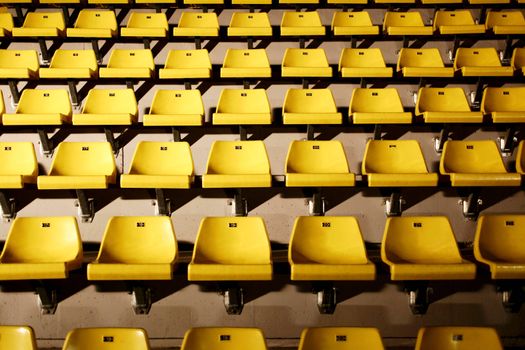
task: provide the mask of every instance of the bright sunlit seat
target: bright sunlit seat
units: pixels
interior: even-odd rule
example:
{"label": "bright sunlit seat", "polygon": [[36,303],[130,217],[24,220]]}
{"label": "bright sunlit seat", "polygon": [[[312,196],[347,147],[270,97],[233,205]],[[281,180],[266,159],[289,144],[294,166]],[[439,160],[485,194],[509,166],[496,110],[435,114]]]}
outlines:
{"label": "bright sunlit seat", "polygon": [[436,11],[433,22],[433,27],[435,31],[441,34],[485,34],[485,26],[481,24],[476,24],[469,9],[466,10],[460,10],[446,11],[442,10]]}
{"label": "bright sunlit seat", "polygon": [[397,72],[401,72],[404,77],[454,77],[454,69],[451,67],[445,67],[444,63],[441,57],[439,50],[435,48],[415,49],[409,48],[402,48],[400,52],[397,64]]}
{"label": "bright sunlit seat", "polygon": [[162,79],[184,79],[207,78],[211,78],[211,71],[212,67],[209,55],[207,49],[200,49],[198,50],[170,50],[164,67],[159,70],[159,77]]}
{"label": "bright sunlit seat", "polygon": [[349,109],[349,115],[352,119],[354,124],[408,124],[412,122],[412,112],[405,112],[397,89],[393,88],[355,88],[352,93]]}
{"label": "bright sunlit seat", "polygon": [[227,49],[223,64],[220,71],[221,78],[271,78],[271,70],[269,61],[265,49]]}
{"label": "bright sunlit seat", "polygon": [[332,77],[332,69],[329,65],[324,49],[309,49],[287,48],[282,61],[281,74],[284,77]]}
{"label": "bright sunlit seat", "polygon": [[27,79],[38,78],[38,72],[40,67],[37,50],[18,50],[0,49],[0,78],[9,79]]}
{"label": "bright sunlit seat", "polygon": [[22,27],[17,27],[13,28],[12,33],[13,37],[54,37],[63,36],[66,31],[66,25],[62,11],[56,11],[54,12],[30,12],[26,14]]}
{"label": "bright sunlit seat", "polygon": [[101,68],[100,67],[99,74],[101,78],[142,78],[146,79],[151,78],[155,75],[155,64],[151,50],[147,49],[134,49],[130,50],[126,49],[113,49],[111,52],[107,67]]}
{"label": "bright sunlit seat", "polygon": [[488,87],[484,89],[481,105],[481,112],[486,115],[490,115],[494,123],[521,123],[525,121],[525,87],[506,87],[498,88]]}
{"label": "bright sunlit seat", "polygon": [[197,126],[203,124],[204,114],[204,107],[200,91],[198,90],[156,90],[149,113],[143,116],[143,126]]}
{"label": "bright sunlit seat", "polygon": [[213,125],[268,125],[272,123],[272,114],[267,94],[265,89],[223,89],[220,95],[216,111],[212,116]]}
{"label": "bright sunlit seat", "polygon": [[354,350],[384,350],[380,332],[375,328],[353,327],[316,327],[314,328],[307,328],[302,331],[298,350],[317,350],[321,349]]}
{"label": "bright sunlit seat", "polygon": [[229,26],[227,29],[227,35],[238,37],[238,36],[245,37],[272,36],[272,29],[269,18],[268,13],[264,12],[253,13],[241,12],[234,12],[231,19]]}
{"label": "bright sunlit seat", "polygon": [[130,125],[137,121],[138,112],[138,108],[133,89],[91,89],[88,93],[81,114],[73,114],[73,125]]}
{"label": "bright sunlit seat", "polygon": [[390,11],[385,14],[383,26],[383,31],[389,35],[413,35],[418,36],[425,35],[433,35],[433,30],[431,26],[425,26],[420,12],[416,11],[410,12],[390,12]]}
{"label": "bright sunlit seat", "polygon": [[525,75],[525,48],[515,48],[511,59],[511,67],[512,67],[522,75]]}
{"label": "bright sunlit seat", "polygon": [[513,68],[509,66],[502,66],[497,52],[495,48],[457,48],[454,64],[454,71],[460,71],[463,76],[513,76]]}
{"label": "bright sunlit seat", "polygon": [[182,345],[181,350],[202,350],[206,349],[229,350],[267,350],[265,339],[261,330],[257,328],[237,328],[227,327],[217,328],[207,327],[205,328],[191,328],[185,333]]}
{"label": "bright sunlit seat", "polygon": [[504,350],[496,330],[492,328],[476,327],[459,327],[424,327],[419,330],[416,342],[415,350],[468,350],[473,349],[496,350]]}
{"label": "bright sunlit seat", "polygon": [[36,339],[32,328],[28,326],[0,326],[0,349],[4,349],[6,350],[10,349],[25,350],[37,350]]}
{"label": "bright sunlit seat", "polygon": [[343,78],[381,77],[392,77],[393,71],[391,67],[387,67],[380,49],[376,48],[362,49],[347,48],[343,49],[340,57],[338,70]]}
{"label": "bright sunlit seat", "polygon": [[173,35],[177,37],[179,36],[194,37],[217,37],[219,34],[219,24],[217,14],[213,12],[208,13],[188,12],[183,12],[181,16],[177,27],[173,29]]}
{"label": "bright sunlit seat", "polygon": [[365,11],[357,12],[344,12],[336,11],[333,16],[331,26],[332,33],[336,36],[350,36],[355,35],[359,36],[364,35],[379,35],[379,26],[373,24],[369,13]]}
{"label": "bright sunlit seat", "polygon": [[62,350],[86,350],[90,349],[119,350],[149,350],[150,348],[147,334],[145,330],[137,328],[78,328],[69,332],[66,337]]}
{"label": "bright sunlit seat", "polygon": [[489,11],[486,18],[485,25],[487,30],[492,30],[493,33],[497,35],[525,34],[525,17],[521,11]]}
{"label": "bright sunlit seat", "polygon": [[3,165],[0,168],[0,189],[23,189],[25,184],[36,184],[38,173],[38,164],[33,143],[29,142],[0,142],[0,163]]}
{"label": "bright sunlit seat", "polygon": [[137,12],[131,12],[131,13],[128,21],[126,27],[121,28],[121,37],[131,37],[166,38],[169,28],[168,21],[165,13]]}
{"label": "bright sunlit seat", "polygon": [[483,120],[483,113],[471,111],[465,92],[462,87],[448,88],[430,88],[424,87],[419,89],[416,102],[415,113],[418,117],[422,115],[426,123],[481,123]]}
{"label": "bright sunlit seat", "polygon": [[14,26],[13,16],[8,12],[1,12],[0,15],[0,37],[3,37],[10,36],[13,28]]}
{"label": "bright sunlit seat", "polygon": [[342,124],[342,114],[338,112],[333,95],[330,89],[296,89],[292,88],[287,91],[283,106],[283,124]]}
{"label": "bright sunlit seat", "polygon": [[286,11],[283,15],[280,27],[280,36],[320,36],[325,35],[325,28],[322,24],[318,11],[298,12]]}
{"label": "bright sunlit seat", "polygon": [[98,9],[82,9],[79,13],[74,25],[74,28],[67,28],[66,32],[68,37],[99,38],[110,38],[114,36],[118,33],[118,26],[115,13],[113,10]]}
{"label": "bright sunlit seat", "polygon": [[3,115],[2,120],[4,125],[59,125],[71,122],[72,108],[68,91],[64,89],[49,90],[31,89],[25,89],[22,93],[19,103],[14,113],[7,113]]}
{"label": "bright sunlit seat", "polygon": [[40,68],[39,72],[40,78],[72,79],[88,79],[97,77],[98,73],[98,68],[97,59],[94,50],[71,50],[57,49],[53,55],[49,68]]}

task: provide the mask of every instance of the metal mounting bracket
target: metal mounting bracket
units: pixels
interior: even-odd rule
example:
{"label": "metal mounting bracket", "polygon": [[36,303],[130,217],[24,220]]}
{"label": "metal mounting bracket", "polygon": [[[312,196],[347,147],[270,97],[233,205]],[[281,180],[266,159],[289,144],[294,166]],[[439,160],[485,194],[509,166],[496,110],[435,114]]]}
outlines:
{"label": "metal mounting bracket", "polygon": [[152,300],[151,295],[152,297],[151,289],[146,287],[140,286],[133,286],[131,293],[132,297],[131,304],[134,311],[136,315],[147,315],[150,311],[152,304]]}

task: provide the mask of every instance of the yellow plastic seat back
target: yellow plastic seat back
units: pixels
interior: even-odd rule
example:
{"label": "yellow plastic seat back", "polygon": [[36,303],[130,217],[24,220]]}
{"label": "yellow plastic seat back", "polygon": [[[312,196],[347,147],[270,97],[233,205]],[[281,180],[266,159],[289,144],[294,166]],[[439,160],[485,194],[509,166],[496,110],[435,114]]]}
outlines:
{"label": "yellow plastic seat back", "polygon": [[331,89],[297,89],[291,88],[287,90],[283,106],[283,124],[342,124],[342,114],[338,112],[336,104]]}
{"label": "yellow plastic seat back", "polygon": [[517,48],[515,49],[514,49],[511,61],[511,65],[515,70],[519,71],[523,74],[525,74],[525,48]]}
{"label": "yellow plastic seat back", "polygon": [[484,89],[481,106],[482,113],[487,115],[490,114],[494,123],[522,123],[525,119],[525,87],[510,87],[496,88],[488,87]]}
{"label": "yellow plastic seat back", "polygon": [[82,109],[82,113],[73,115],[73,125],[129,125],[137,121],[138,107],[133,89],[91,89],[88,93],[85,104]]}
{"label": "yellow plastic seat back", "polygon": [[152,77],[155,73],[155,64],[151,50],[147,49],[113,49],[111,52],[107,68],[100,68],[100,77],[107,78],[147,78]]}
{"label": "yellow plastic seat back", "polygon": [[485,27],[481,24],[476,24],[470,10],[465,10],[441,11],[436,11],[433,23],[434,30],[437,31],[441,34],[481,34],[485,33]]}
{"label": "yellow plastic seat back", "polygon": [[22,350],[37,350],[37,347],[34,332],[32,328],[28,326],[0,326],[0,349],[5,350],[13,349]]}
{"label": "yellow plastic seat back", "polygon": [[318,327],[314,328],[307,328],[302,331],[298,350],[316,350],[320,349],[343,350],[384,350],[382,342],[381,336],[376,328],[348,327]]}
{"label": "yellow plastic seat back", "polygon": [[162,79],[178,79],[201,78],[210,78],[212,66],[208,52],[205,48],[198,50],[170,50],[164,68],[160,69],[159,76]]}
{"label": "yellow plastic seat back", "polygon": [[265,49],[227,49],[223,64],[220,73],[221,77],[250,78],[267,78],[271,77],[271,70],[269,61]]}
{"label": "yellow plastic seat back", "polygon": [[513,76],[513,67],[504,67],[502,66],[497,52],[495,48],[457,48],[456,55],[454,62],[454,69],[461,72],[463,76]]}
{"label": "yellow plastic seat back", "polygon": [[118,26],[115,13],[113,10],[96,9],[82,9],[79,13],[78,17],[73,28],[67,28],[67,37],[92,37],[109,38],[117,34]]}
{"label": "yellow plastic seat back", "polygon": [[13,28],[12,33],[16,38],[17,36],[28,37],[49,36],[49,37],[65,35],[66,26],[63,14],[61,11],[55,11],[53,12],[31,12],[27,13],[22,27]]}
{"label": "yellow plastic seat back", "polygon": [[156,90],[149,113],[143,116],[143,126],[177,126],[202,125],[204,116],[204,107],[201,94],[199,90]]}
{"label": "yellow plastic seat back", "polygon": [[121,36],[152,37],[166,37],[169,27],[167,18],[165,13],[152,13],[136,12],[137,11],[131,13],[126,27],[121,29]]}
{"label": "yellow plastic seat back", "polygon": [[484,120],[481,112],[472,112],[463,88],[428,88],[424,87],[419,90],[416,104],[415,115],[422,115],[427,123],[431,123],[435,122],[440,123],[480,123]]}
{"label": "yellow plastic seat back", "polygon": [[268,14],[264,12],[254,13],[234,12],[231,19],[227,32],[227,36],[272,36],[272,30]]}
{"label": "yellow plastic seat back", "polygon": [[92,349],[103,350],[150,350],[148,337],[145,330],[137,328],[79,328],[73,330],[68,333],[64,344],[62,350],[88,350]]}
{"label": "yellow plastic seat back", "polygon": [[40,67],[37,50],[14,50],[0,49],[0,78],[11,78],[26,79],[38,77],[38,71]]}
{"label": "yellow plastic seat back", "polygon": [[321,21],[318,11],[300,12],[285,11],[283,15],[280,28],[281,36],[314,36],[325,35],[325,29],[321,22]]}
{"label": "yellow plastic seat back", "polygon": [[416,342],[415,350],[474,350],[478,349],[491,350],[503,350],[499,337],[495,329],[491,328],[477,327],[426,327],[419,330]]}
{"label": "yellow plastic seat back", "polygon": [[332,31],[335,36],[342,35],[379,35],[379,27],[372,24],[372,21],[369,13],[365,11],[357,12],[344,12],[336,11],[333,16],[331,26]]}
{"label": "yellow plastic seat back", "polygon": [[405,12],[391,12],[389,11],[385,14],[383,26],[383,31],[390,35],[432,35],[433,33],[432,27],[428,26],[425,26],[421,15],[419,11]]}
{"label": "yellow plastic seat back", "polygon": [[242,280],[271,280],[272,276],[271,250],[268,236],[264,221],[261,217],[207,217],[202,219],[198,232],[195,244],[191,263],[188,267],[188,277],[189,281],[200,280],[216,281],[223,280],[227,281]]}
{"label": "yellow plastic seat back", "polygon": [[332,77],[332,69],[329,65],[324,49],[307,49],[287,48],[284,55],[282,63],[282,77]]}
{"label": "yellow plastic seat back", "polygon": [[521,11],[489,11],[486,18],[485,25],[487,30],[491,30],[497,35],[521,34],[525,34],[525,17]]}
{"label": "yellow plastic seat back", "polygon": [[184,337],[181,350],[202,350],[206,349],[221,350],[242,350],[246,349],[257,350],[266,350],[266,343],[262,331],[257,328],[213,328],[193,328],[188,330]]}
{"label": "yellow plastic seat back", "polygon": [[338,69],[342,77],[392,77],[392,68],[386,66],[383,56],[379,48],[360,49],[344,48],[340,57]]}
{"label": "yellow plastic seat back", "polygon": [[98,69],[98,65],[96,56],[94,50],[71,50],[57,49],[52,58],[49,68],[41,68],[39,73],[41,78],[60,78],[65,79],[70,78],[87,79],[96,77]]}
{"label": "yellow plastic seat back", "polygon": [[454,71],[452,67],[446,67],[437,48],[418,49],[402,48],[400,52],[397,64],[397,71],[403,73],[403,76],[410,77],[454,77]]}
{"label": "yellow plastic seat back", "polygon": [[355,88],[352,93],[349,109],[349,113],[355,124],[404,124],[411,123],[412,117],[411,112],[405,112],[397,89],[393,88]]}
{"label": "yellow plastic seat back", "polygon": [[216,113],[213,114],[213,124],[222,125],[236,125],[271,124],[272,120],[271,109],[265,89],[222,89],[218,103]]}
{"label": "yellow plastic seat back", "polygon": [[218,36],[219,28],[219,24],[217,14],[213,12],[209,13],[183,12],[180,18],[177,28],[174,28],[173,33],[174,36],[205,37],[213,37]]}
{"label": "yellow plastic seat back", "polygon": [[10,35],[14,26],[14,23],[13,18],[11,14],[7,12],[2,12],[4,13],[0,13],[0,37],[8,35]]}
{"label": "yellow plastic seat back", "polygon": [[3,165],[0,168],[0,188],[23,188],[25,183],[36,183],[36,179],[38,174],[38,165],[33,143],[29,142],[0,142],[0,163]]}

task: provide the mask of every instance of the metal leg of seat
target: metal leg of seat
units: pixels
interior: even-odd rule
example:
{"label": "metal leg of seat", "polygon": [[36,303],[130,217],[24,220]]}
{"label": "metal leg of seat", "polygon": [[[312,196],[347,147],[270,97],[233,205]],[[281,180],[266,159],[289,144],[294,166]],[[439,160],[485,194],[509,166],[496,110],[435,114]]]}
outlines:
{"label": "metal leg of seat", "polygon": [[0,206],[2,217],[4,220],[8,222],[16,216],[16,208],[14,199],[8,198],[4,192],[0,190]]}
{"label": "metal leg of seat", "polygon": [[515,145],[517,141],[516,132],[516,127],[515,125],[511,125],[506,131],[505,136],[498,138],[498,141],[502,155],[507,156],[511,156],[513,152]]}
{"label": "metal leg of seat", "polygon": [[241,315],[244,305],[244,295],[243,290],[240,286],[230,285],[220,291],[223,296],[224,304],[226,311],[229,315]]}
{"label": "metal leg of seat", "polygon": [[79,212],[82,222],[87,223],[92,222],[95,214],[94,203],[92,199],[88,199],[86,195],[84,190],[80,189],[76,189],[77,201],[77,205],[79,209]]}
{"label": "metal leg of seat", "polygon": [[464,217],[468,219],[475,220],[479,214],[480,210],[479,206],[483,203],[478,190],[473,190],[466,199],[459,200],[462,206],[462,210]]}
{"label": "metal leg of seat", "polygon": [[179,129],[175,127],[172,127],[172,131],[173,139],[174,142],[180,142],[181,140],[181,134]]}
{"label": "metal leg of seat", "polygon": [[420,282],[416,283],[412,283],[406,284],[405,289],[407,293],[408,297],[408,301],[411,312],[415,315],[422,315],[426,313],[430,304],[430,295],[432,294],[432,290],[426,282]]}
{"label": "metal leg of seat", "polygon": [[79,104],[78,92],[76,86],[76,81],[70,80],[67,81],[69,90],[71,97],[72,103],[74,106],[78,106]]}
{"label": "metal leg of seat", "polygon": [[504,310],[508,313],[518,313],[520,310],[522,305],[525,301],[525,291],[523,285],[516,283],[512,283],[507,285],[502,285],[498,287],[498,292],[502,293],[502,303]]}
{"label": "metal leg of seat", "polygon": [[42,56],[42,60],[44,63],[48,63],[50,61],[49,52],[45,39],[39,39],[38,41]]}
{"label": "metal leg of seat", "polygon": [[450,134],[450,130],[449,125],[445,124],[444,124],[439,136],[433,139],[434,143],[434,148],[437,153],[441,153],[443,149],[444,145],[444,144],[448,139]]}
{"label": "metal leg of seat", "polygon": [[373,141],[374,140],[381,140],[382,136],[382,128],[381,124],[376,124],[374,127]]}
{"label": "metal leg of seat", "polygon": [[313,193],[312,197],[308,202],[309,215],[312,216],[324,216],[325,214],[325,202],[320,189],[316,189]]}
{"label": "metal leg of seat", "polygon": [[19,103],[20,97],[20,93],[17,86],[17,82],[13,80],[9,80],[8,83],[12,98],[13,101],[13,105],[17,105]]}
{"label": "metal leg of seat", "polygon": [[402,212],[402,205],[404,202],[399,190],[394,190],[391,194],[390,198],[386,199],[385,204],[385,212],[388,217],[401,216]]}
{"label": "metal leg of seat", "polygon": [[38,304],[40,308],[43,315],[51,315],[55,314],[58,304],[57,293],[56,289],[51,288],[43,284],[36,287],[36,293],[38,297]]}
{"label": "metal leg of seat", "polygon": [[142,286],[133,286],[131,291],[132,299],[131,303],[135,314],[140,315],[147,315],[150,311],[152,304],[152,293],[150,288]]}
{"label": "metal leg of seat", "polygon": [[171,214],[170,201],[169,199],[165,197],[165,194],[163,189],[155,189],[156,199],[156,214],[160,216],[170,216]]}
{"label": "metal leg of seat", "polygon": [[327,284],[313,291],[317,294],[317,305],[319,313],[324,314],[334,314],[337,303],[337,297],[336,288],[331,284]]}
{"label": "metal leg of seat", "polygon": [[92,48],[95,54],[98,64],[101,64],[102,62],[102,58],[100,55],[100,49],[98,44],[98,40],[94,39],[96,40],[91,40],[91,42]]}
{"label": "metal leg of seat", "polygon": [[54,147],[52,140],[49,137],[47,133],[44,129],[38,128],[37,131],[42,149],[42,151],[45,156],[49,156],[52,155]]}
{"label": "metal leg of seat", "polygon": [[234,216],[239,217],[243,217],[248,215],[248,209],[247,202],[245,198],[243,198],[242,191],[241,189],[238,189],[235,194],[234,197],[232,204],[232,212]]}
{"label": "metal leg of seat", "polygon": [[120,147],[119,143],[117,139],[115,139],[113,132],[108,128],[104,128],[104,132],[106,137],[107,143],[108,141],[111,145],[112,149],[115,154],[118,154]]}

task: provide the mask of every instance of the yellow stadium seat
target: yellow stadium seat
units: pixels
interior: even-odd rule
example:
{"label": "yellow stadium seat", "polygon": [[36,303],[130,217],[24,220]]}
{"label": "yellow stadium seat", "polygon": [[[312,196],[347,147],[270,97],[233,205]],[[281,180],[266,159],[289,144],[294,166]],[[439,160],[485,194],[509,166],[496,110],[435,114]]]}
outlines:
{"label": "yellow stadium seat", "polygon": [[175,4],[178,2],[175,0],[135,0],[135,3],[138,4]]}
{"label": "yellow stadium seat", "polygon": [[450,4],[460,4],[464,1],[462,0],[421,0],[421,3],[427,5],[433,5]]}
{"label": "yellow stadium seat", "polygon": [[212,114],[213,124],[218,125],[268,125],[272,123],[272,118],[271,109],[265,89],[223,89],[220,95],[216,112]]}
{"label": "yellow stadium seat", "polygon": [[355,175],[350,173],[344,149],[342,143],[334,140],[335,141],[292,141],[289,147],[286,162],[286,167],[285,171],[287,187],[343,187],[355,185]]}
{"label": "yellow stadium seat", "polygon": [[35,50],[10,50],[0,49],[0,78],[24,79],[38,78],[39,63],[38,54]]}
{"label": "yellow stadium seat", "polygon": [[165,13],[153,13],[149,12],[147,13],[135,11],[131,13],[128,21],[126,27],[121,29],[121,36],[126,37],[157,37],[162,38],[166,37],[169,29],[168,21]]}
{"label": "yellow stadium seat", "polygon": [[325,35],[325,28],[322,24],[318,11],[300,12],[285,11],[283,15],[280,27],[280,32],[281,36],[320,36]]}
{"label": "yellow stadium seat", "polygon": [[477,260],[487,265],[490,269],[492,279],[525,279],[525,230],[523,229],[525,224],[525,215],[482,215],[478,220],[474,243],[474,254]]}
{"label": "yellow stadium seat", "polygon": [[119,216],[110,218],[106,226],[98,255],[95,261],[89,264],[87,268],[87,280],[171,280],[177,256],[177,244],[174,230],[171,219],[166,216]]}
{"label": "yellow stadium seat", "polygon": [[283,124],[342,124],[342,114],[338,112],[333,95],[330,89],[294,89],[292,88],[287,90],[283,106]]}
{"label": "yellow stadium seat", "polygon": [[353,120],[353,124],[408,124],[412,122],[412,113],[404,111],[398,91],[394,88],[355,88],[352,93],[349,109],[349,115]]}
{"label": "yellow stadium seat", "polygon": [[150,350],[149,343],[147,334],[145,330],[137,328],[78,328],[69,332],[66,337],[62,350],[86,350],[90,349],[119,350]]}
{"label": "yellow stadium seat", "polygon": [[118,27],[115,12],[111,10],[97,9],[82,9],[79,13],[78,17],[74,25],[74,28],[67,28],[67,36],[70,37],[105,38],[110,38],[116,35]]}
{"label": "yellow stadium seat", "polygon": [[107,67],[99,69],[99,74],[101,78],[145,78],[143,79],[152,78],[155,74],[155,64],[151,50],[147,49],[113,49],[111,52]]}
{"label": "yellow stadium seat", "polygon": [[191,5],[195,6],[204,5],[224,5],[224,0],[183,0],[183,3],[186,5]]}
{"label": "yellow stadium seat", "polygon": [[[296,218],[292,232],[288,252],[288,258],[291,268],[291,280],[308,280],[312,281],[325,280],[375,280],[375,266],[368,258],[358,222],[355,217],[345,216],[336,217],[332,216],[305,216]],[[329,348],[329,344],[324,345]]]}
{"label": "yellow stadium seat", "polygon": [[4,99],[2,91],[0,91],[0,120],[1,122],[1,118],[6,111],[5,106]]}
{"label": "yellow stadium seat", "polygon": [[284,55],[282,63],[282,77],[332,77],[332,69],[329,65],[324,49],[309,49],[287,48]]}
{"label": "yellow stadium seat", "polygon": [[318,327],[314,328],[307,328],[302,331],[298,350],[338,349],[343,350],[384,350],[380,332],[375,328],[353,327]]}
{"label": "yellow stadium seat", "polygon": [[52,58],[49,68],[40,68],[39,72],[40,78],[76,79],[85,79],[96,78],[98,74],[98,68],[97,59],[94,50],[71,50],[57,49]]}
{"label": "yellow stadium seat", "polygon": [[73,125],[130,125],[137,122],[138,108],[133,89],[91,89],[88,93],[85,103],[80,114],[73,115]]}
{"label": "yellow stadium seat", "polygon": [[375,0],[373,1],[377,4],[415,4],[416,2],[416,0]]}
{"label": "yellow stadium seat", "polygon": [[64,19],[63,13],[59,11],[54,12],[31,12],[27,13],[22,27],[17,27],[13,28],[12,33],[13,37],[53,37],[64,36],[66,29],[66,25]]}
{"label": "yellow stadium seat", "polygon": [[214,328],[208,327],[206,328],[191,328],[185,333],[182,345],[181,350],[199,350],[203,349],[226,350],[243,350],[247,349],[254,350],[267,350],[264,336],[261,330],[257,328]]}
{"label": "yellow stadium seat", "polygon": [[525,48],[518,48],[514,49],[513,54],[511,60],[511,65],[515,70],[519,72],[523,75],[525,75]]}
{"label": "yellow stadium seat", "polygon": [[13,28],[14,26],[13,18],[10,12],[4,12],[0,14],[0,37],[10,36]]}
{"label": "yellow stadium seat", "polygon": [[319,4],[319,1],[321,0],[279,0],[279,4],[311,4],[309,5]]}
{"label": "yellow stadium seat", "polygon": [[39,4],[48,4],[55,5],[72,4],[80,4],[80,0],[38,0]]}
{"label": "yellow stadium seat", "polygon": [[510,87],[496,88],[488,87],[484,89],[481,105],[481,112],[486,115],[490,115],[494,123],[521,123],[525,121],[525,87]]}
{"label": "yellow stadium seat", "polygon": [[255,280],[272,280],[272,268],[270,243],[264,221],[261,217],[204,217],[201,222],[194,247],[192,259],[188,267],[188,281],[232,281]]}
{"label": "yellow stadium seat", "polygon": [[37,350],[37,347],[34,333],[32,328],[28,326],[0,326],[0,349],[4,349],[33,350]]}
{"label": "yellow stadium seat", "polygon": [[454,77],[454,69],[451,67],[445,67],[439,51],[437,48],[426,48],[422,49],[402,48],[400,52],[397,64],[397,72],[401,72],[406,77]]}
{"label": "yellow stadium seat", "polygon": [[525,34],[525,17],[521,11],[489,11],[486,18],[485,25],[487,30],[492,30],[494,34],[499,35],[521,34]]}
{"label": "yellow stadium seat", "polygon": [[364,5],[368,4],[368,0],[327,0],[327,4],[346,5]]}
{"label": "yellow stadium seat", "polygon": [[272,28],[269,19],[268,13],[264,12],[252,13],[238,12],[234,12],[231,19],[227,32],[227,36],[240,36],[244,37],[255,36],[272,36]]}
{"label": "yellow stadium seat", "polygon": [[502,67],[498,54],[495,48],[458,48],[454,62],[454,71],[461,71],[463,76],[513,76],[513,68],[508,66]]}
{"label": "yellow stadium seat", "polygon": [[81,268],[83,256],[82,249],[82,244],[76,219],[72,217],[18,217],[12,222],[0,259],[0,280],[28,280],[51,279],[64,279],[68,277],[70,271]]}
{"label": "yellow stadium seat", "polygon": [[72,108],[68,91],[64,89],[49,90],[31,89],[25,89],[22,93],[18,106],[13,114],[4,113],[2,120],[4,125],[59,125],[71,122]]}
{"label": "yellow stadium seat", "polygon": [[516,158],[516,169],[519,174],[524,175],[525,175],[525,141],[521,140],[519,144],[517,153]]}
{"label": "yellow stadium seat", "polygon": [[87,0],[88,5],[89,4],[108,5],[123,5],[128,4],[131,2],[128,0]]}
{"label": "yellow stadium seat", "polygon": [[0,163],[3,165],[0,168],[0,189],[22,189],[26,183],[35,184],[38,174],[38,165],[34,148],[33,143],[29,142],[0,142]]}
{"label": "yellow stadium seat", "polygon": [[213,12],[207,13],[187,12],[183,12],[178,23],[178,27],[173,29],[173,35],[176,36],[199,37],[218,37],[219,25],[217,14]]}
{"label": "yellow stadium seat", "polygon": [[156,90],[149,113],[143,116],[143,126],[197,126],[203,124],[204,114],[204,107],[200,91],[198,90]]}
{"label": "yellow stadium seat", "polygon": [[32,2],[32,0],[0,0],[0,4],[31,4]]}
{"label": "yellow stadium seat", "polygon": [[448,88],[428,88],[424,87],[419,89],[416,102],[415,113],[418,117],[422,115],[426,123],[481,123],[483,120],[483,113],[471,111],[467,98],[462,87]]}
{"label": "yellow stadium seat", "polygon": [[333,16],[331,26],[332,31],[335,36],[368,35],[379,35],[379,26],[373,25],[369,12],[364,11],[360,12],[344,12],[336,11]]}
{"label": "yellow stadium seat", "polygon": [[476,327],[424,327],[419,330],[416,342],[415,350],[473,350],[477,349],[492,350],[503,350],[503,348],[496,330],[492,328]]}
{"label": "yellow stadium seat", "polygon": [[392,12],[388,11],[385,15],[383,26],[383,31],[389,35],[413,35],[417,36],[424,35],[433,35],[433,30],[431,26],[425,26],[420,12],[415,11],[411,12]]}
{"label": "yellow stadium seat", "polygon": [[232,5],[270,5],[272,4],[272,0],[231,0]]}
{"label": "yellow stadium seat", "polygon": [[368,140],[362,164],[362,174],[367,176],[368,184],[369,187],[428,187],[437,186],[438,180],[438,174],[434,173],[429,173],[426,164],[423,154],[418,141],[414,140]]}
{"label": "yellow stadium seat", "polygon": [[223,64],[220,73],[221,78],[271,78],[271,70],[269,61],[265,49],[232,49],[227,49]]}
{"label": "yellow stadium seat", "polygon": [[[509,4],[510,2],[510,0],[468,0],[469,4],[474,5],[478,5],[497,4]],[[522,0],[517,0],[518,3],[521,3]]]}
{"label": "yellow stadium seat", "polygon": [[208,52],[206,49],[200,49],[198,50],[170,50],[164,67],[159,70],[159,77],[162,79],[183,79],[206,78],[211,78],[211,71],[212,67]]}
{"label": "yellow stadium seat", "polygon": [[439,10],[441,11],[436,11],[433,22],[433,27],[435,31],[441,34],[481,34],[485,33],[485,27],[481,24],[476,24],[470,10],[455,10],[449,11]]}
{"label": "yellow stadium seat", "polygon": [[108,185],[116,183],[116,166],[115,161],[110,143],[106,142],[61,142],[56,149],[49,173],[49,175],[42,175],[37,178],[38,189],[106,189]]}
{"label": "yellow stadium seat", "polygon": [[519,186],[521,182],[520,174],[516,173],[508,173],[504,164],[497,145],[495,141],[449,141],[445,142],[440,162],[440,173],[443,175],[449,175],[452,186]]}
{"label": "yellow stadium seat", "polygon": [[188,142],[162,142],[142,141],[137,144],[131,163],[129,173],[121,175],[120,184],[121,188],[158,188],[162,189],[171,188],[190,188],[194,178],[192,154]]}
{"label": "yellow stadium seat", "polygon": [[393,71],[391,67],[387,67],[380,49],[378,48],[361,49],[349,48],[343,49],[340,57],[338,69],[343,78],[379,77],[392,77]]}
{"label": "yellow stadium seat", "polygon": [[381,247],[381,259],[390,267],[391,280],[471,280],[475,278],[476,266],[461,257],[449,220],[444,216],[409,216],[407,217],[388,217],[384,231]]}
{"label": "yellow stadium seat", "polygon": [[208,159],[205,173],[202,178],[202,188],[237,188],[260,187],[271,187],[272,176],[271,178],[269,159],[263,141],[214,141],[211,147]]}

